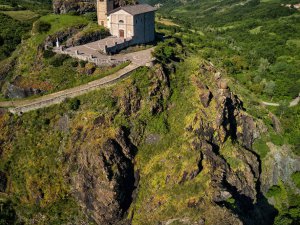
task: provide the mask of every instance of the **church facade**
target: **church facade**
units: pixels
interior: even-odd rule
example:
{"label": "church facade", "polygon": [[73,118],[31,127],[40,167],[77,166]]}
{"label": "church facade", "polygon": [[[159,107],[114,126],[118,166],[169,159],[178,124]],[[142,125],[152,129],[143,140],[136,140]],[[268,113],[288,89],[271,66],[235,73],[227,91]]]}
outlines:
{"label": "church facade", "polygon": [[97,0],[97,6],[98,24],[107,27],[110,31],[111,35],[119,38],[123,38],[127,40],[132,40],[134,44],[141,44],[151,42],[155,40],[155,14],[156,8],[153,7],[147,4],[130,5],[117,8],[113,10],[113,0]]}

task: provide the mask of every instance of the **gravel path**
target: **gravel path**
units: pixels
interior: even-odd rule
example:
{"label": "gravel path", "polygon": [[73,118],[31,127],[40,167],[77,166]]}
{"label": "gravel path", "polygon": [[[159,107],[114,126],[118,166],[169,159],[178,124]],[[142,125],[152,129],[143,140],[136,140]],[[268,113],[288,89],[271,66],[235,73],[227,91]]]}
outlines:
{"label": "gravel path", "polygon": [[[300,101],[300,92],[298,96],[299,97],[297,97],[294,99],[289,103],[289,107],[293,107],[298,105]],[[274,103],[262,101],[261,103],[266,106],[273,106],[278,107],[281,105],[278,103]]]}
{"label": "gravel path", "polygon": [[152,49],[148,49],[143,51],[127,54],[126,53],[126,57],[130,58],[132,63],[126,67],[120,70],[113,74],[97,80],[72,88],[57,92],[33,99],[9,101],[0,102],[0,107],[5,108],[9,108],[10,113],[18,114],[46,107],[63,102],[66,98],[73,98],[89,92],[112,84],[128,76],[132,72],[138,68],[142,66],[146,66],[148,63],[153,61],[151,54]]}

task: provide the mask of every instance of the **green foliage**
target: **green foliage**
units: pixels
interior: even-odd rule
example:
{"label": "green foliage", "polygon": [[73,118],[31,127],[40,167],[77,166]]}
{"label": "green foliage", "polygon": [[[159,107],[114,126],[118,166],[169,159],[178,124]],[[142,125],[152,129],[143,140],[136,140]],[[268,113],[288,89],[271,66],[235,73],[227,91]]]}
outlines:
{"label": "green foliage", "polygon": [[266,197],[272,197],[277,196],[281,194],[281,190],[282,191],[280,186],[275,185],[271,187],[268,191],[266,195],[268,196]]}
{"label": "green foliage", "polygon": [[0,61],[8,57],[15,50],[17,45],[21,43],[22,37],[30,28],[30,23],[17,21],[6,15],[0,13],[0,22],[1,20],[0,27]]}
{"label": "green foliage", "polygon": [[81,103],[79,99],[75,98],[71,99],[68,101],[68,107],[70,110],[74,110],[75,111],[79,109]]}
{"label": "green foliage", "polygon": [[84,68],[87,63],[86,61],[80,60],[79,63],[80,67],[83,68]]}
{"label": "green foliage", "polygon": [[294,183],[297,187],[298,188],[300,189],[300,172],[296,172],[291,175],[293,176],[291,176]]}
{"label": "green foliage", "polygon": [[15,210],[14,210],[12,202],[8,200],[2,201],[4,200],[0,200],[0,225],[9,225],[18,224],[16,223],[17,219],[17,216]]}
{"label": "green foliage", "polygon": [[83,15],[90,21],[95,22],[97,21],[97,16],[96,12],[90,12]]}
{"label": "green foliage", "polygon": [[48,59],[54,56],[55,54],[53,51],[49,50],[45,50],[43,53],[43,57],[46,59]]}
{"label": "green foliage", "polygon": [[172,62],[173,61],[179,61],[183,52],[182,46],[180,41],[178,39],[172,38],[158,44],[154,50],[153,55],[160,63],[164,64],[168,64]]}
{"label": "green foliage", "polygon": [[55,67],[59,67],[62,66],[65,60],[69,59],[69,56],[67,55],[62,54],[58,54],[56,55],[52,58],[50,59],[49,64]]}
{"label": "green foliage", "polygon": [[37,33],[41,33],[48,32],[51,28],[51,24],[45,21],[40,20],[38,21],[34,24],[33,31]]}

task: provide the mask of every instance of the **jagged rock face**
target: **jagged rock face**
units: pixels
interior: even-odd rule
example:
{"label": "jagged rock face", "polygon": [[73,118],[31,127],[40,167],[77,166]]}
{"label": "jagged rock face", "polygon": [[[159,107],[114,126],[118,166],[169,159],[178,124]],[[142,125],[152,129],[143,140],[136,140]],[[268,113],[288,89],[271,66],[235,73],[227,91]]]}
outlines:
{"label": "jagged rock face", "polygon": [[296,193],[300,194],[300,189],[297,188],[291,179],[291,175],[295,172],[300,170],[300,157],[295,155],[290,148],[290,147],[285,145],[281,146],[277,146],[270,142],[271,143],[267,143],[270,150],[265,158],[263,162],[262,175],[261,174],[262,190],[264,193],[268,191],[271,186],[275,185],[279,185],[279,182],[282,181],[289,184],[293,189]]}
{"label": "jagged rock face", "polygon": [[47,49],[47,48],[51,48],[55,47],[57,39],[60,43],[61,43],[69,39],[74,35],[80,31],[81,31],[84,26],[85,25],[79,25],[77,26],[71,27],[65,30],[57,32],[57,33],[47,36],[43,44],[43,47]]}
{"label": "jagged rock face", "polygon": [[[80,14],[82,14],[88,12],[92,12],[96,11],[96,0],[53,0],[53,7],[54,13],[59,14],[64,14],[70,12],[76,12]],[[138,2],[135,0],[114,0],[114,8],[130,4],[135,4]]]}
{"label": "jagged rock face", "polygon": [[[100,146],[93,146],[97,149],[85,149],[85,147],[79,147],[75,148],[71,158],[70,157],[71,168],[78,168],[74,171],[71,169],[70,173],[74,172],[75,175],[70,177],[74,195],[88,216],[89,214],[97,224],[119,224],[124,221],[123,216],[126,211],[129,207],[132,201],[132,195],[135,188],[135,183],[133,163],[132,160],[135,153],[135,148],[128,138],[124,130],[120,129],[117,133],[115,138],[109,138]],[[86,134],[82,131],[79,131],[76,135],[79,139],[83,138]]]}
{"label": "jagged rock face", "polygon": [[59,14],[64,14],[70,12],[77,12],[81,14],[83,13],[96,11],[95,10],[96,8],[96,0],[53,0],[53,7],[54,13]]}
{"label": "jagged rock face", "polygon": [[66,47],[76,46],[85,44],[91,42],[99,40],[104,38],[110,35],[108,30],[105,33],[100,30],[98,31],[92,32],[86,33],[88,34],[82,33],[80,32],[67,40],[65,46],[66,44]]}
{"label": "jagged rock face", "polygon": [[162,67],[160,67],[154,72],[156,73],[151,73],[149,79],[151,80],[151,84],[148,89],[148,94],[151,100],[150,105],[150,110],[152,115],[158,114],[164,110],[164,105],[161,103],[165,100],[170,96],[169,81],[169,80],[168,76],[164,72]]}
{"label": "jagged rock face", "polygon": [[[209,87],[200,79],[195,81],[195,85],[200,93],[199,101],[204,108],[200,109],[193,122],[187,130],[194,134],[193,148],[201,152],[204,155],[198,164],[203,165],[205,171],[209,171],[212,189],[210,190],[211,200],[218,205],[222,206],[226,205],[226,200],[230,198],[234,198],[238,206],[239,210],[228,208],[240,218],[238,223],[250,224],[254,221],[262,221],[263,224],[268,224],[271,217],[265,217],[264,213],[273,213],[272,208],[261,202],[259,181],[260,175],[260,161],[258,157],[252,150],[252,145],[255,139],[260,137],[260,132],[265,128],[244,111],[242,101],[235,95],[230,90],[226,81],[221,78],[221,74],[216,71],[212,65],[203,64],[200,68],[200,76],[203,80],[210,79],[210,83]],[[265,212],[257,213],[259,207],[266,207]],[[226,149],[228,144],[230,142],[230,149]],[[212,74],[217,74],[212,80]],[[215,112],[212,116],[209,112]],[[235,165],[234,161],[239,163]],[[214,104],[210,103],[214,101]]]}
{"label": "jagged rock face", "polygon": [[8,84],[7,89],[5,91],[5,97],[10,98],[25,98],[30,96],[39,94],[43,93],[43,90],[32,88],[22,88],[17,86],[13,84]]}

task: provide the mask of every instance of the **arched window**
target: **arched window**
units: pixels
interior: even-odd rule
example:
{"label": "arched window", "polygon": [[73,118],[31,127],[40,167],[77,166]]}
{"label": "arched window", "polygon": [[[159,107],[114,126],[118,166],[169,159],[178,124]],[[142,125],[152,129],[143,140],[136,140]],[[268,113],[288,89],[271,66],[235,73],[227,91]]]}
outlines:
{"label": "arched window", "polygon": [[119,23],[124,23],[124,21],[123,20],[119,20]]}

